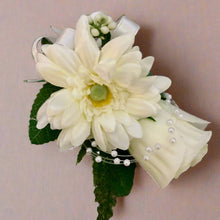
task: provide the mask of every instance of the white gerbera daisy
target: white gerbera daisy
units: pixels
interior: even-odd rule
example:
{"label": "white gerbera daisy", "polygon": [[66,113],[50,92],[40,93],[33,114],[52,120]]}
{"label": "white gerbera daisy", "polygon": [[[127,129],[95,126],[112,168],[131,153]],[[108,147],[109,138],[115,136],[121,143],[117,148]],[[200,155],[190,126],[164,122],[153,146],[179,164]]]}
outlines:
{"label": "white gerbera daisy", "polygon": [[113,39],[100,49],[94,39],[91,35],[88,17],[83,14],[78,21],[75,34],[75,46],[74,50],[64,46],[57,44],[42,46],[43,54],[38,54],[37,70],[46,81],[56,86],[62,87],[62,89],[52,94],[50,98],[42,105],[37,114],[37,126],[40,130],[50,122],[51,129],[60,129],[62,130],[58,138],[58,144],[63,151],[71,148],[80,146],[87,138],[94,138],[98,146],[104,151],[109,151],[116,148],[124,150],[128,149],[131,138],[141,138],[143,134],[138,120],[151,116],[156,115],[159,108],[160,93],[164,91],[170,86],[171,82],[169,78],[160,76],[153,76],[145,77],[149,72],[154,60],[153,57],[147,57],[143,59],[138,47],[133,47],[134,39],[135,35],[125,34]]}

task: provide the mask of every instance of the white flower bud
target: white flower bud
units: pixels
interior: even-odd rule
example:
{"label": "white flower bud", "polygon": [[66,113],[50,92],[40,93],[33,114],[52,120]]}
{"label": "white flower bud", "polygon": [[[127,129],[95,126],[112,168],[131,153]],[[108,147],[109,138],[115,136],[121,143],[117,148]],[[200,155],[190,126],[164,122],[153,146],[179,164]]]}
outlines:
{"label": "white flower bud", "polygon": [[97,23],[102,19],[103,15],[102,13],[98,13],[94,18],[94,22]]}
{"label": "white flower bud", "polygon": [[93,22],[93,18],[92,20],[91,16],[88,16],[88,23],[91,25]]}
{"label": "white flower bud", "polygon": [[109,24],[113,22],[112,18],[109,16],[107,16],[107,23]]}
{"label": "white flower bud", "polygon": [[102,28],[101,26],[101,31],[104,35],[105,34],[109,33],[109,28],[107,26],[103,26]]}
{"label": "white flower bud", "polygon": [[111,30],[115,29],[117,25],[116,24],[114,21],[112,22],[108,25],[109,30],[110,29]]}
{"label": "white flower bud", "polygon": [[92,28],[91,31],[92,36],[96,37],[99,36],[99,32],[96,28]]}

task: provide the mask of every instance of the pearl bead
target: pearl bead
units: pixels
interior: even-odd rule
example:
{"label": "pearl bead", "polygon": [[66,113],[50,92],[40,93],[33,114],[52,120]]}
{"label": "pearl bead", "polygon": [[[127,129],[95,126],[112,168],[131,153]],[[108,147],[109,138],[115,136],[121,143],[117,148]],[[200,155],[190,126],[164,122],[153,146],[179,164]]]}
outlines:
{"label": "pearl bead", "polygon": [[148,161],[149,160],[149,156],[147,155],[145,155],[144,158],[145,161]]}
{"label": "pearl bead", "polygon": [[183,118],[183,114],[179,114],[179,116],[178,114],[179,118]]}
{"label": "pearl bead", "polygon": [[91,144],[92,147],[97,147],[97,145],[95,141],[94,140]]}
{"label": "pearl bead", "polygon": [[102,159],[101,156],[97,156],[95,159],[96,162],[99,163],[103,160]]}
{"label": "pearl bead", "polygon": [[168,125],[172,125],[173,124],[173,120],[171,119],[170,118],[167,122]]}
{"label": "pearl bead", "polygon": [[152,152],[152,148],[151,147],[147,147],[146,150],[148,153]]}
{"label": "pearl bead", "polygon": [[172,95],[168,93],[165,93],[165,98],[169,100],[173,99],[172,98]]}
{"label": "pearl bead", "polygon": [[114,157],[116,157],[118,154],[118,152],[114,150],[111,152],[111,156]]}
{"label": "pearl bead", "polygon": [[114,164],[118,164],[116,165],[120,164],[120,159],[119,158],[115,158],[114,160]]}
{"label": "pearl bead", "polygon": [[87,153],[91,153],[92,151],[92,149],[91,148],[87,148],[86,151]]}
{"label": "pearl bead", "polygon": [[156,145],[155,143],[155,149],[160,150],[161,146],[158,142]]}
{"label": "pearl bead", "polygon": [[175,111],[175,114],[179,114],[180,112],[177,108]]}
{"label": "pearl bead", "polygon": [[124,163],[125,166],[129,166],[130,164],[130,160],[129,159],[125,159],[123,163]]}
{"label": "pearl bead", "polygon": [[170,141],[173,145],[176,141],[176,137],[175,139],[174,137],[170,139]]}
{"label": "pearl bead", "polygon": [[167,103],[171,103],[171,100],[167,99],[166,100]]}
{"label": "pearl bead", "polygon": [[100,151],[97,151],[98,156],[100,153]]}
{"label": "pearl bead", "polygon": [[175,129],[173,127],[169,127],[168,130],[169,133],[174,133]]}

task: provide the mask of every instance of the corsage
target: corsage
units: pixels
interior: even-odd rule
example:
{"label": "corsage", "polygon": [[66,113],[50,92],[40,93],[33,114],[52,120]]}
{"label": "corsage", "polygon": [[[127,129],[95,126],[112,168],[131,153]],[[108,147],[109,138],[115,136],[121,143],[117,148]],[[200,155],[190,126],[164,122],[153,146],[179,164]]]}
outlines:
{"label": "corsage", "polygon": [[168,77],[153,75],[150,71],[155,59],[150,56],[143,58],[138,46],[134,46],[135,36],[139,29],[138,25],[124,16],[115,22],[111,17],[101,12],[96,12],[89,15],[82,15],[79,19],[75,29],[67,28],[61,30],[53,27],[57,37],[40,37],[34,42],[32,50],[33,56],[36,63],[36,69],[42,78],[38,80],[25,80],[29,82],[40,82],[44,83],[34,102],[31,112],[29,127],[29,136],[32,144],[42,144],[56,140],[61,152],[75,148],[79,148],[77,163],[87,154],[91,155],[93,162],[93,168],[95,201],[99,203],[98,210],[98,220],[111,218],[113,214],[112,207],[116,205],[116,197],[127,196],[130,192],[132,187],[136,163],[140,164],[162,189],[188,169],[201,161],[208,149],[208,142],[211,136],[211,131],[204,131],[209,122],[192,115],[180,109],[169,94],[165,92],[171,86],[171,81]]}

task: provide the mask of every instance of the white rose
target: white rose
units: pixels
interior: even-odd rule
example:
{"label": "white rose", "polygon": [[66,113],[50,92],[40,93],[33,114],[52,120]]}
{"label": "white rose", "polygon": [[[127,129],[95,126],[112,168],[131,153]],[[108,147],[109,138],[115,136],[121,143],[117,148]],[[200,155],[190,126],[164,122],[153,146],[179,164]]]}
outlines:
{"label": "white rose", "polygon": [[161,110],[155,118],[156,122],[148,119],[142,119],[140,122],[143,132],[143,138],[139,139],[132,139],[129,151],[137,161],[150,175],[158,184],[162,188],[166,187],[171,181],[173,178],[177,178],[184,172],[191,167],[196,165],[204,156],[207,153],[208,147],[207,143],[211,137],[212,133],[211,131],[203,131],[209,122],[189,114],[174,106],[164,101],[160,101]]}

